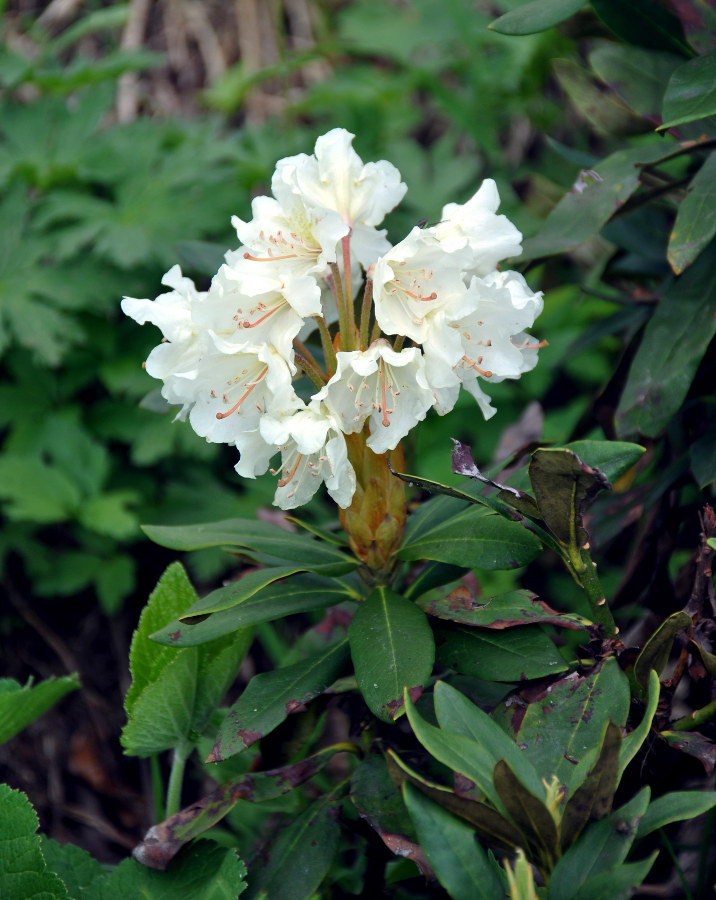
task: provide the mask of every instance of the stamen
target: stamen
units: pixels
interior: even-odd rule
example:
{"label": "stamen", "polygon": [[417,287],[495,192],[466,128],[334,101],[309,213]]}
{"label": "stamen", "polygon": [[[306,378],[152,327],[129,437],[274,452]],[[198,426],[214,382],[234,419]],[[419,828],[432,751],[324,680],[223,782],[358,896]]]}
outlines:
{"label": "stamen", "polygon": [[239,324],[239,328],[247,328],[245,329],[256,327],[272,315],[281,308],[282,304],[279,304],[252,323],[248,319]]}
{"label": "stamen", "polygon": [[[268,371],[268,366],[265,367],[256,380],[249,385],[246,391],[235,405],[230,409],[228,411],[216,413],[216,418],[220,420],[229,416],[238,410],[243,402],[261,381]],[[223,395],[225,399],[227,395]]]}
{"label": "stamen", "polygon": [[537,343],[531,343],[526,342],[520,345],[515,344],[516,349],[520,350],[527,349],[538,349],[543,348],[549,346],[548,340],[543,340]]}
{"label": "stamen", "polygon": [[482,376],[487,378],[492,377],[493,373],[491,371],[480,368],[474,361],[470,360],[467,356],[463,356],[462,359],[467,365],[468,367],[473,369],[477,371]]}
{"label": "stamen", "polygon": [[289,483],[295,474],[302,458],[304,454],[298,454],[297,459],[293,467],[290,472],[284,474],[284,477],[278,481],[278,487],[282,487]]}
{"label": "stamen", "polygon": [[244,253],[244,258],[254,261],[265,262],[275,261],[280,260],[293,258],[297,258],[297,253],[290,254],[273,256],[269,254],[269,256],[265,257],[257,257],[247,252]]}

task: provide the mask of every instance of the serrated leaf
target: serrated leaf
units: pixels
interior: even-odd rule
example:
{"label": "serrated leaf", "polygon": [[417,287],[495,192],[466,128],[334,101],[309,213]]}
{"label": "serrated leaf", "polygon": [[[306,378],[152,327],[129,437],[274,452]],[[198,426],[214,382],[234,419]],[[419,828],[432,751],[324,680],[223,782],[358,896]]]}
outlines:
{"label": "serrated leaf", "polygon": [[405,560],[429,559],[470,568],[481,568],[490,570],[515,568],[531,562],[540,553],[541,545],[537,537],[517,522],[511,522],[480,508],[473,508],[455,516],[444,523],[413,538],[399,549],[397,556]]}
{"label": "serrated leaf", "polygon": [[571,629],[585,629],[591,624],[588,620],[573,614],[560,614],[527,590],[519,590],[492,597],[475,596],[470,586],[462,582],[446,593],[447,587],[421,595],[416,604],[428,615],[466,625],[497,630],[528,624],[550,624]]}
{"label": "serrated leaf", "polygon": [[712,276],[716,263],[716,241],[712,243],[686,271],[666,290],[647,326],[631,367],[616,413],[617,430],[623,437],[639,433],[654,437],[662,431],[677,413],[687,394],[695,373],[716,329],[713,311],[716,300],[716,284]]}
{"label": "serrated leaf", "polygon": [[133,851],[134,858],[149,868],[165,870],[180,848],[222,820],[239,800],[255,802],[263,802],[280,797],[315,776],[335,754],[341,752],[358,753],[357,745],[344,743],[330,746],[297,763],[271,770],[241,775],[223,784],[209,794],[172,816],[150,828],[143,840]]}
{"label": "serrated leaf", "polygon": [[712,52],[685,63],[673,72],[664,97],[662,112],[663,123],[659,131],[692,121],[697,121],[716,114],[716,52]]}
{"label": "serrated leaf", "polygon": [[[339,579],[307,574],[297,574],[290,578],[276,582],[272,581],[254,592],[249,593],[229,609],[214,612],[203,619],[200,614],[194,619],[187,619],[187,615],[175,619],[151,636],[151,640],[168,646],[183,647],[199,645],[247,626],[275,620],[290,615],[328,607],[345,601],[358,599],[357,593],[351,585]],[[271,570],[262,570],[261,580],[271,574]]]}
{"label": "serrated leaf", "polygon": [[106,874],[106,869],[87,852],[74,844],[69,843],[62,845],[52,839],[42,836],[42,854],[50,870],[58,875],[66,886],[69,896],[73,898],[84,897],[91,883],[96,879],[103,879]]}
{"label": "serrated leaf", "polygon": [[687,820],[703,814],[716,806],[716,791],[674,791],[655,799],[649,806],[639,822],[637,834],[637,839],[641,839],[656,830],[674,822]]}
{"label": "serrated leaf", "polygon": [[690,183],[685,197],[679,205],[676,218],[669,239],[667,257],[674,272],[678,275],[691,265],[716,234],[716,152],[712,152],[707,158]]}
{"label": "serrated leaf", "polygon": [[550,778],[553,774],[570,791],[575,784],[574,780],[579,774],[577,764],[586,757],[593,755],[600,744],[607,722],[611,720],[621,727],[626,723],[630,701],[629,682],[614,658],[607,658],[597,672],[587,677],[573,673],[551,685],[526,706],[518,703],[498,707],[495,716],[523,750],[542,777]]}
{"label": "serrated leaf", "polygon": [[435,655],[435,644],[431,628],[424,613],[412,602],[384,587],[377,587],[359,607],[349,627],[350,650],[359,689],[372,712],[385,722],[392,722],[402,714],[404,689],[410,691],[412,695],[418,697],[431,674]]}
{"label": "serrated leaf", "polygon": [[219,730],[215,744],[208,761],[215,762],[225,759],[247,748],[277,727],[290,713],[300,709],[332,684],[341,674],[349,655],[348,641],[345,639],[322,653],[295,664],[254,676],[238,700],[230,709]]}
{"label": "serrated leaf", "polygon": [[580,10],[583,5],[583,0],[532,0],[504,14],[490,24],[489,28],[502,34],[517,35],[531,34],[543,31],[556,25],[570,17]]}
{"label": "serrated leaf", "polygon": [[346,785],[342,784],[313,803],[291,824],[280,832],[274,844],[267,853],[268,861],[263,869],[257,867],[253,873],[253,879],[248,898],[269,897],[273,900],[309,900],[313,895],[327,873],[336,851],[340,830],[338,820],[340,796],[345,790]]}
{"label": "serrated leaf", "polygon": [[659,675],[668,661],[676,634],[681,630],[693,626],[692,618],[686,612],[680,611],[669,616],[650,637],[638,656],[634,666],[634,675],[637,682],[642,688],[647,687],[651,671],[655,670]]}
{"label": "serrated leaf", "polygon": [[102,879],[94,879],[82,895],[82,900],[125,900],[130,897],[145,897],[154,900],[234,900],[246,890],[246,867],[234,848],[227,849],[212,841],[200,840],[184,850],[170,865],[166,872],[152,871],[133,859],[126,859]]}
{"label": "serrated leaf", "polygon": [[502,682],[521,681],[557,674],[568,669],[568,665],[546,633],[538,626],[528,625],[501,631],[487,630],[476,630],[460,627],[436,630],[438,662],[455,670],[464,675],[471,675],[485,680]]}
{"label": "serrated leaf", "polygon": [[40,836],[36,834],[38,826],[38,818],[26,795],[4,784],[0,784],[0,896],[10,898],[21,898],[45,900],[61,900],[68,897],[66,887],[57,875],[49,870],[41,851]]}
{"label": "serrated leaf", "polygon": [[50,708],[67,694],[80,687],[79,675],[73,674],[57,678],[51,677],[33,686],[30,680],[24,687],[12,679],[0,679],[0,744],[7,741]]}
{"label": "serrated leaf", "polygon": [[597,164],[593,170],[581,173],[575,184],[550,213],[535,236],[524,241],[520,262],[565,252],[573,249],[597,234],[636,190],[639,185],[641,169],[636,166],[640,163],[650,163],[665,155],[664,145],[656,144],[617,151]]}
{"label": "serrated leaf", "polygon": [[409,783],[405,783],[403,789],[405,802],[416,829],[420,843],[438,880],[453,900],[493,900],[502,896],[502,889],[494,864],[475,840],[473,829],[461,822]]}
{"label": "serrated leaf", "polygon": [[288,531],[270,523],[249,519],[231,519],[218,522],[186,526],[142,526],[145,533],[158,544],[177,550],[193,550],[216,546],[239,547],[251,552],[258,562],[268,565],[284,564],[288,562],[299,562],[302,569],[321,574],[338,576],[349,572],[356,568],[357,562],[332,544],[315,540],[307,535]]}

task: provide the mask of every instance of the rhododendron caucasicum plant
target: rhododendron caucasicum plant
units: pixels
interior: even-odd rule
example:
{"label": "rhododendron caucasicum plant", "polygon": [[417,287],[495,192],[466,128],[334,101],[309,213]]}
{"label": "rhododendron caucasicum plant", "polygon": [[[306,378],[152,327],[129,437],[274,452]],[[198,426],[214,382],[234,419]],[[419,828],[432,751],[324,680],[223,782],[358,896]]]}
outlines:
{"label": "rhododendron caucasicum plant", "polygon": [[395,523],[383,557],[401,534],[405,507],[396,497],[383,455],[397,449],[402,438],[433,408],[442,416],[453,408],[462,386],[474,396],[486,419],[495,412],[482,385],[519,376],[536,365],[538,343],[526,333],[543,307],[541,293],[533,293],[518,272],[498,270],[499,262],[521,252],[521,234],[504,215],[498,215],[499,197],[494,181],[487,179],[467,204],[447,204],[436,226],[415,228],[394,247],[378,227],[407,191],[397,169],[387,161],[363,163],[352,147],[353,135],[339,128],[318,138],[313,155],[300,154],[279,161],[272,179],[272,197],[257,197],[252,204],[252,221],[233,220],[241,245],[228,253],[207,292],[199,292],[175,265],[162,280],[171,290],[152,301],[124,297],[122,309],[140,323],[153,322],[165,336],[146,361],[148,374],[163,380],[162,393],[206,440],[234,444],[241,453],[236,472],[250,479],[267,471],[275,454],[281,454],[275,503],[284,510],[306,504],[322,483],[343,511],[361,504],[368,489],[374,503],[379,496]]}

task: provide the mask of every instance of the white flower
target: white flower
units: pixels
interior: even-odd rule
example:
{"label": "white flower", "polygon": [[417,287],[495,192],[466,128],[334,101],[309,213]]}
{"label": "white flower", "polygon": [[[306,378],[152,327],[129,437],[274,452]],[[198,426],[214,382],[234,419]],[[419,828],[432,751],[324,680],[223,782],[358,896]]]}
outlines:
{"label": "white flower", "polygon": [[302,405],[291,384],[295,368],[271,345],[263,344],[245,347],[232,354],[218,352],[204,359],[194,377],[194,401],[189,414],[189,421],[196,432],[212,442],[240,444],[243,434],[258,428],[260,418],[267,412],[277,414],[282,411],[295,409]]}
{"label": "white flower", "polygon": [[436,399],[426,380],[424,359],[418,347],[395,352],[386,340],[382,339],[372,344],[366,351],[338,352],[337,357],[337,372],[315,398],[323,400],[334,415],[344,433],[359,432],[368,418],[370,426],[370,435],[366,443],[377,455],[396,448],[398,443],[426,414]]}
{"label": "white flower", "polygon": [[260,424],[260,432],[263,439],[281,452],[281,468],[273,474],[280,474],[274,503],[283,509],[293,509],[308,502],[323,482],[332,498],[343,508],[349,507],[356,488],[356,475],[348,459],[345,438],[336,420],[321,401],[314,400],[305,408],[291,415],[278,418],[270,415],[263,417]]}
{"label": "white flower", "polygon": [[366,268],[390,246],[385,238],[385,231],[377,231],[374,226],[380,224],[387,213],[401,201],[407,189],[396,167],[387,161],[371,162],[364,164],[352,146],[354,135],[338,127],[317,139],[314,156],[300,155],[282,160],[277,167],[277,172],[286,168],[291,171],[285,178],[293,183],[308,207],[335,210],[346,224],[350,226],[352,255]]}
{"label": "white flower", "polygon": [[505,258],[519,255],[522,249],[521,244],[522,235],[505,215],[496,215],[500,200],[495,181],[487,178],[473,197],[463,205],[452,203],[446,205],[442,211],[441,221],[432,230],[447,253],[469,246],[472,253],[472,260],[467,268],[472,274],[485,275],[494,270],[499,262]]}
{"label": "white flower", "polygon": [[176,418],[184,418],[193,401],[194,395],[193,377],[202,359],[212,352],[211,342],[194,319],[206,296],[206,292],[198,292],[192,280],[183,276],[179,266],[175,265],[162,277],[162,284],[172,288],[171,292],[161,294],[154,300],[124,297],[121,304],[122,311],[140,324],[150,322],[160,328],[165,340],[151,351],[145,365],[148,374],[163,381],[162,394],[170,404],[182,404],[182,409]]}
{"label": "white flower", "polygon": [[425,350],[430,345],[448,368],[456,364],[461,355],[460,337],[446,326],[446,321],[466,315],[470,311],[468,292],[462,276],[462,263],[466,262],[468,255],[465,250],[447,254],[429,230],[423,230],[416,226],[407,237],[376,262],[373,272],[373,295],[376,320],[384,333],[403,335],[422,345]]}
{"label": "white flower", "polygon": [[337,245],[350,230],[338,213],[330,209],[310,207],[289,183],[292,173],[289,167],[278,165],[272,181],[273,198],[264,196],[255,198],[252,203],[253,220],[246,222],[235,216],[232,221],[242,245],[239,250],[226,253],[226,263],[241,292],[250,296],[275,292],[281,293],[302,318],[321,313],[321,287],[319,283],[331,263],[337,260]]}
{"label": "white flower", "polygon": [[195,315],[196,320],[208,331],[217,349],[226,353],[233,353],[248,345],[271,344],[287,361],[292,357],[293,349],[292,343],[304,324],[304,320],[288,302],[282,293],[274,292],[249,296],[240,290],[239,282],[233,269],[227,265],[222,265],[213,280],[205,301]]}

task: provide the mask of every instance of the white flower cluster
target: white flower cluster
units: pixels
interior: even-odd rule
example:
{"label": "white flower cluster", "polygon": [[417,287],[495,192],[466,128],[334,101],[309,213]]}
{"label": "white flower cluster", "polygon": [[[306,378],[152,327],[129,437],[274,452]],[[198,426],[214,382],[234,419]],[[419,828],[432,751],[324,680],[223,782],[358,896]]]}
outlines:
{"label": "white flower cluster", "polygon": [[[234,444],[241,453],[236,472],[250,479],[266,471],[274,454],[282,454],[275,504],[286,510],[306,503],[322,482],[340,507],[349,507],[357,484],[344,436],[367,428],[367,446],[378,455],[393,449],[432,406],[441,416],[453,408],[462,385],[474,396],[486,418],[495,413],[480,383],[516,378],[536,365],[538,345],[525,333],[542,309],[542,293],[533,293],[518,272],[497,270],[498,262],[521,252],[521,235],[505,216],[496,214],[500,199],[494,181],[486,180],[468,203],[445,205],[438,225],[414,229],[392,248],[378,224],[406,193],[397,168],[385,161],[363,164],[352,146],[353,134],[336,128],[318,139],[313,156],[302,154],[279,161],[272,180],[272,196],[253,200],[251,222],[232,219],[242,246],[228,252],[208,291],[200,293],[176,265],[162,279],[171,290],[152,301],[125,297],[122,310],[141,324],[152,321],[165,336],[146,361],[147,373],[164,381],[162,393],[206,440]],[[322,347],[323,363],[300,340],[318,326]],[[366,273],[368,288],[362,303],[360,330],[355,324],[355,286],[361,286]],[[305,401],[297,394],[293,383],[306,373],[316,389]],[[339,351],[329,327],[340,321]]]}

